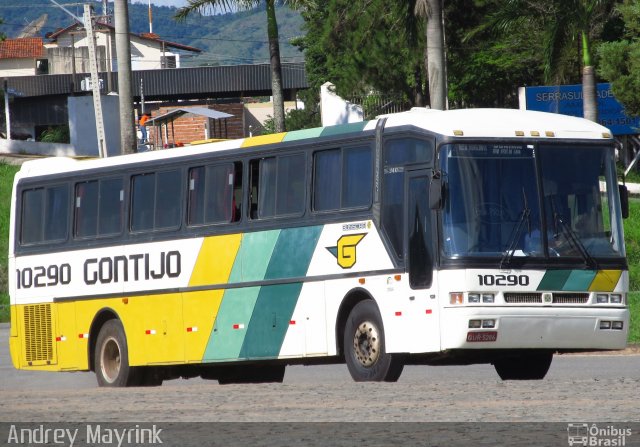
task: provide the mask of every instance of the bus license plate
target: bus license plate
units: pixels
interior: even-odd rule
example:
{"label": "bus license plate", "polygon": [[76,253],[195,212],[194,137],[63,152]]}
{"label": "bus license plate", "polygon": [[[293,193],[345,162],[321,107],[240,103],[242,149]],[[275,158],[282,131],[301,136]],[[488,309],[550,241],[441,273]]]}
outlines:
{"label": "bus license plate", "polygon": [[467,342],[495,342],[497,339],[497,331],[484,331],[482,332],[468,332],[467,337]]}

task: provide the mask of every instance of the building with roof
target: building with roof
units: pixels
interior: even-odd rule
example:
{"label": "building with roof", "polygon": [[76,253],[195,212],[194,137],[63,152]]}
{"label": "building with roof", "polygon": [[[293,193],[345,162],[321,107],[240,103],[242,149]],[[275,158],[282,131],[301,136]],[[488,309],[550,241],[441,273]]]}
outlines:
{"label": "building with roof", "polygon": [[36,37],[27,37],[29,38],[7,39],[0,42],[0,77],[30,76],[47,73],[47,54],[42,38]]}
{"label": "building with roof", "polygon": [[[133,71],[169,68],[181,68],[181,58],[199,54],[201,49],[162,39],[155,33],[130,33],[131,65]],[[83,68],[88,60],[88,51],[86,33],[82,24],[76,22],[65,28],[46,35],[49,41],[46,45],[50,61],[50,74],[60,74],[89,71]],[[110,24],[98,22],[95,26],[96,42],[101,71],[113,72],[117,71],[117,62],[115,46],[115,27]],[[72,64],[76,64],[75,71]]]}

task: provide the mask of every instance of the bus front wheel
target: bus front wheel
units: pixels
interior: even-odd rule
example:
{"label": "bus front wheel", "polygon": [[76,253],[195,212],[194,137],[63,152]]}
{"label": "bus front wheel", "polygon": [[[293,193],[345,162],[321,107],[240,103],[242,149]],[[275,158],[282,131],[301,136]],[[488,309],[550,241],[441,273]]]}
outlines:
{"label": "bus front wheel", "polygon": [[350,374],[355,381],[382,381],[393,382],[397,381],[401,374],[404,366],[401,356],[387,353],[385,349],[385,336],[381,317],[375,302],[371,300],[360,301],[351,311],[345,325],[344,338],[344,355]]}
{"label": "bus front wheel", "polygon": [[95,372],[99,386],[104,387],[121,387],[137,385],[137,371],[128,364],[128,349],[124,329],[120,320],[114,319],[105,322],[99,332],[95,349]]}
{"label": "bus front wheel", "polygon": [[546,376],[551,364],[553,356],[553,352],[529,352],[517,356],[500,359],[495,361],[494,364],[496,371],[502,380],[542,380]]}

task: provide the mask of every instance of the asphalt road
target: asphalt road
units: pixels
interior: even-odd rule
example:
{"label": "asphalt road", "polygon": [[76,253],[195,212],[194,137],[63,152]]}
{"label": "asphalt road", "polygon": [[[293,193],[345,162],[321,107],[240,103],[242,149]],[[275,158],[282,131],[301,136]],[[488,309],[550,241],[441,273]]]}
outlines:
{"label": "asphalt road", "polygon": [[488,421],[497,422],[564,422],[579,421],[640,422],[640,355],[561,355],[555,357],[547,377],[541,381],[501,381],[491,365],[451,366],[408,366],[397,383],[356,383],[351,380],[345,365],[288,367],[283,384],[219,385],[215,382],[198,379],[167,381],[163,386],[154,388],[98,389],[93,373],[57,373],[18,371],[12,368],[8,350],[8,326],[0,324],[0,422],[80,421],[129,422],[187,421],[233,422],[388,422]]}

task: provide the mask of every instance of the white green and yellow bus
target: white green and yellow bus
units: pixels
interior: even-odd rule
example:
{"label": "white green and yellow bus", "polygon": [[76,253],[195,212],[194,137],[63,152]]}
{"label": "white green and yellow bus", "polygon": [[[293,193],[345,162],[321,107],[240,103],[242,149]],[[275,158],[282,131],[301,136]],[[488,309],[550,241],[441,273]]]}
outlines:
{"label": "white green and yellow bus", "polygon": [[15,177],[10,230],[10,351],[16,369],[95,372],[100,386],[158,385],[167,379],[198,376],[224,383],[282,381],[286,365],[345,362],[355,381],[396,381],[405,365],[492,363],[502,379],[543,379],[555,353],[625,348],[629,328],[628,279],[622,220],[628,206],[626,190],[616,179],[614,139],[606,127],[578,118],[520,110],[469,110],[435,111],[416,109],[365,122],[88,161],[59,158],[26,162]]}

